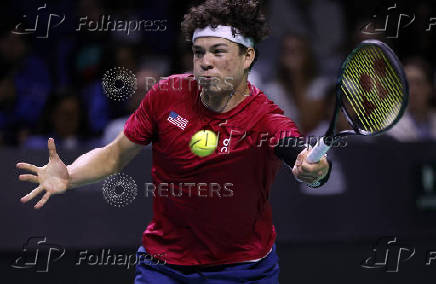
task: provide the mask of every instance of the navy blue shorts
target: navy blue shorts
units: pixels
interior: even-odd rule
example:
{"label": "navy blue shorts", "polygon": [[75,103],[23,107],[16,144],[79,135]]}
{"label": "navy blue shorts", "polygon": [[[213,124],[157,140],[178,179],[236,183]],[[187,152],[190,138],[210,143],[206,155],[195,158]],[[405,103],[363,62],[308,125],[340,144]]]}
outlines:
{"label": "navy blue shorts", "polygon": [[147,283],[160,284],[173,284],[177,283],[196,284],[204,283],[219,284],[247,283],[268,284],[275,284],[279,283],[279,270],[278,257],[276,253],[276,246],[274,244],[271,252],[264,258],[259,261],[234,264],[212,266],[207,268],[196,266],[188,266],[164,264],[150,258],[139,258],[147,253],[142,245],[138,250],[137,255],[140,260],[136,265],[135,280],[135,284],[143,284]]}

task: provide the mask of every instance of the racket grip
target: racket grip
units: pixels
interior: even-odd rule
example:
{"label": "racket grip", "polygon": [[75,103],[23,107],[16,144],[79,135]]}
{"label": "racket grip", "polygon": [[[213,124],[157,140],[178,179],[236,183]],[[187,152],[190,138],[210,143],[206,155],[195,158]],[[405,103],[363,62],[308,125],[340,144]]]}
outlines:
{"label": "racket grip", "polygon": [[326,145],[324,142],[324,137],[322,137],[317,144],[313,147],[311,151],[307,157],[307,162],[311,164],[319,162],[322,157],[327,153],[331,146]]}

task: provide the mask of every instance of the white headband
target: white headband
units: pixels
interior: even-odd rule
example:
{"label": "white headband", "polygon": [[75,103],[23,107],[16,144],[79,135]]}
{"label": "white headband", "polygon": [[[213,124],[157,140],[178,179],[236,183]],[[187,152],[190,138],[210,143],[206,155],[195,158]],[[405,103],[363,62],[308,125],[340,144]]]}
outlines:
{"label": "white headband", "polygon": [[236,28],[236,32],[235,36],[233,36],[232,31],[232,27],[230,26],[222,26],[220,25],[215,28],[213,28],[210,26],[206,26],[205,28],[201,29],[196,29],[193,34],[192,41],[193,43],[197,38],[202,37],[215,37],[224,38],[236,43],[240,43],[246,47],[254,47],[254,42],[252,38],[248,38],[244,37]]}

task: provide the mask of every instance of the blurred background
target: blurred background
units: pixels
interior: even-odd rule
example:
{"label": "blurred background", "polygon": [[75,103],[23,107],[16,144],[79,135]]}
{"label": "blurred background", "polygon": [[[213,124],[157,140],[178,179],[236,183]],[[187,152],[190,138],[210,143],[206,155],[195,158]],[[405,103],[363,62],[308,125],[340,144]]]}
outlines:
{"label": "blurred background", "polygon": [[[151,77],[158,79],[172,74],[190,72],[192,68],[192,50],[180,32],[180,23],[189,7],[203,2],[166,0],[154,1],[106,1],[90,0],[32,1],[17,0],[1,2],[0,55],[0,174],[2,182],[0,193],[1,232],[0,237],[0,278],[2,283],[133,283],[134,268],[127,269],[122,265],[110,266],[74,265],[80,250],[99,252],[104,249],[133,254],[140,243],[141,234],[151,217],[151,201],[140,192],[145,182],[151,182],[151,152],[148,146],[124,171],[135,179],[139,189],[138,198],[126,208],[114,208],[105,202],[101,193],[102,183],[83,187],[51,200],[42,211],[35,212],[31,206],[19,204],[19,198],[32,189],[32,185],[19,182],[15,165],[19,160],[43,166],[47,161],[47,138],[54,137],[61,158],[68,163],[89,150],[106,145],[122,130],[125,122],[151,86],[144,78]],[[346,55],[362,40],[376,38],[389,44],[403,63],[410,88],[410,102],[404,117],[391,131],[379,137],[348,140],[349,147],[333,150],[328,154],[334,163],[331,179],[322,190],[314,191],[296,183],[285,167],[280,172],[273,187],[271,200],[278,236],[277,243],[281,269],[281,283],[317,283],[321,281],[344,283],[404,283],[436,276],[436,263],[426,265],[427,259],[436,246],[436,100],[435,92],[436,6],[434,1],[398,1],[268,0],[261,3],[271,25],[271,36],[257,47],[259,57],[248,78],[292,118],[306,135],[321,135],[327,127],[333,105],[337,72]],[[39,273],[32,269],[18,269],[10,266],[22,254],[23,246],[29,238],[45,236],[49,242],[67,250],[63,258],[53,263],[47,273]],[[102,90],[103,73],[114,67],[125,67],[135,73],[138,86],[136,93],[126,102],[110,101]],[[362,262],[375,255],[374,249],[380,238],[395,238],[388,257],[401,260],[399,272],[389,273],[392,264],[378,264],[372,269],[361,267]],[[139,32],[120,24],[113,32],[111,20],[124,22],[147,22]],[[396,258],[394,251],[404,247],[413,248],[416,253],[409,259],[404,255]],[[342,120],[338,126],[346,127]],[[379,252],[389,251],[380,247]]]}

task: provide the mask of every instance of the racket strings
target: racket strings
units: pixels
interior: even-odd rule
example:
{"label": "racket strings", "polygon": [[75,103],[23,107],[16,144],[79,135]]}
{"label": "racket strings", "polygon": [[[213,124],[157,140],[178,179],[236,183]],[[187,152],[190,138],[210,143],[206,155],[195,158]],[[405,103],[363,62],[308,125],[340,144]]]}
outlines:
{"label": "racket strings", "polygon": [[[351,118],[355,118],[356,115],[358,120],[359,121],[367,127],[370,127],[370,123],[367,121],[365,116],[363,115],[364,111],[362,106],[359,101],[354,95],[355,94],[351,92],[349,96],[347,101],[354,111],[355,116],[354,114]],[[353,84],[353,80],[347,80],[347,83],[343,82],[343,84],[341,88],[344,94],[347,94],[349,90],[356,89],[358,87]],[[347,109],[349,114],[352,113],[349,109],[348,107]],[[349,78],[345,77],[343,78],[347,79]],[[346,107],[348,106],[347,104]]]}
{"label": "racket strings", "polygon": [[341,88],[347,103],[344,105],[349,116],[358,121],[361,128],[366,131],[372,132],[381,131],[392,123],[400,113],[404,97],[402,81],[382,50],[374,46],[364,46],[354,53],[354,55],[348,62],[343,72]]}
{"label": "racket strings", "polygon": [[[373,75],[372,79],[376,82],[376,86],[368,93],[373,102],[377,103],[381,110],[384,110],[385,118],[389,118],[385,123],[390,124],[395,118],[397,113],[400,111],[402,98],[397,94],[401,94],[401,89],[398,87],[401,86],[401,81],[395,72],[383,53],[374,47],[368,49],[367,47],[369,60],[362,59],[362,53],[358,54],[361,58],[365,68],[368,73]],[[374,66],[371,70],[370,62],[378,62],[378,63],[382,62],[384,70],[377,70],[377,66]],[[388,90],[390,91],[388,96],[387,94]],[[384,73],[378,75],[377,73]]]}
{"label": "racket strings", "polygon": [[[387,87],[390,91],[391,96],[384,95],[382,100],[378,99],[378,94],[369,93],[374,97],[376,101],[381,101],[386,109],[393,107],[397,107],[397,111],[399,112],[401,107],[402,97],[397,94],[402,94],[401,85],[401,81],[386,58],[385,54],[375,48],[368,48],[369,52],[368,54],[375,63],[381,56],[386,67],[386,72],[384,77],[380,76],[377,78],[377,82],[376,84],[385,79],[388,82],[381,85],[381,88]],[[373,72],[368,65],[368,61],[364,62],[367,72]],[[390,104],[385,101],[388,100]]]}
{"label": "racket strings", "polygon": [[[366,129],[372,130],[373,123],[369,116],[365,115],[365,107],[359,97],[359,95],[362,91],[358,83],[356,83],[360,81],[355,74],[350,72],[346,72],[345,79],[347,79],[347,83],[342,88],[343,91],[347,98],[349,103],[357,116],[358,121],[362,124],[363,128]],[[350,110],[347,111],[350,113]]]}
{"label": "racket strings", "polygon": [[[366,93],[367,98],[371,99],[369,100],[377,106],[374,109],[375,115],[369,117],[369,119],[375,120],[375,125],[380,127],[375,130],[380,130],[386,126],[385,124],[390,125],[391,120],[396,119],[389,110],[390,107],[394,102],[391,100],[391,96],[386,96],[386,99],[379,99],[379,95],[374,92],[377,92],[377,88],[385,88],[382,86],[380,87],[376,84],[380,84],[380,78],[373,78],[371,75],[370,79],[375,81],[376,87],[371,89],[371,91]],[[362,58],[362,54],[357,54],[357,58],[359,58],[363,64],[361,69],[366,70],[367,74],[373,74],[373,70],[370,69],[369,62],[364,58]],[[369,59],[374,61],[378,59],[373,58]],[[390,106],[388,103],[386,100],[389,100]]]}
{"label": "racket strings", "polygon": [[[358,102],[360,107],[360,111],[362,112],[360,117],[364,117],[364,122],[366,122],[367,128],[372,131],[377,130],[383,125],[382,118],[386,116],[385,108],[380,102],[380,100],[376,99],[371,92],[366,92],[367,96],[363,96],[363,101],[355,99],[354,102]],[[362,69],[367,72],[362,74],[368,77],[363,77],[370,81],[368,84],[372,85],[372,80],[373,78],[366,74],[371,74],[367,64],[368,62],[367,58],[362,58],[361,54],[357,53],[356,56],[357,60],[354,61],[353,67]],[[358,95],[365,94],[360,86],[361,84],[354,84],[355,90],[356,88],[360,91]],[[355,82],[359,82],[356,72],[351,74]],[[357,67],[355,63],[361,64]],[[367,115],[373,113],[376,115]],[[373,106],[370,104],[376,104]],[[368,97],[370,99],[368,102]]]}
{"label": "racket strings", "polygon": [[380,124],[382,122],[377,118],[382,115],[379,112],[378,108],[372,107],[369,111],[374,111],[379,115],[375,117],[368,116],[366,113],[368,112],[368,105],[364,106],[365,101],[367,104],[370,103],[364,100],[363,103],[359,98],[359,96],[362,91],[357,83],[359,80],[355,74],[350,74],[351,78],[348,83],[348,84],[353,86],[351,88],[343,89],[344,93],[347,93],[348,90],[358,90],[355,92],[350,92],[350,96],[347,98],[351,98],[350,104],[357,115],[364,129],[367,130],[375,131],[374,126],[375,124],[373,120],[376,120],[376,123]]}

